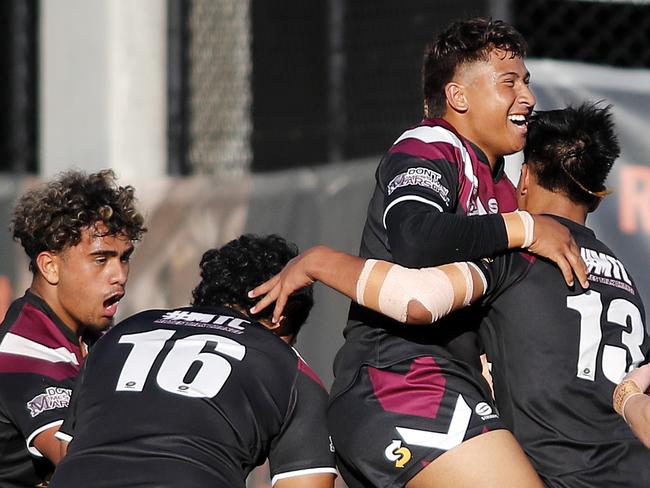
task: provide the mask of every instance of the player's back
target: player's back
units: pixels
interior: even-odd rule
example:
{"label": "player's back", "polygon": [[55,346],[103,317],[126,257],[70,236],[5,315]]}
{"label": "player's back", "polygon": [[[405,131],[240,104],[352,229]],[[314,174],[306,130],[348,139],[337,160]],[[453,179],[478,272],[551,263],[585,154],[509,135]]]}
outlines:
{"label": "player's back", "polygon": [[297,378],[303,366],[294,350],[271,332],[230,309],[188,308],[174,311],[154,310],[135,315],[113,328],[93,348],[82,373],[83,382],[73,397],[72,418],[66,420],[61,432],[73,434],[68,456],[60,465],[53,480],[55,487],[227,486],[244,486],[243,480],[252,468],[265,460],[281,432],[295,402]]}
{"label": "player's back", "polygon": [[[494,298],[482,334],[492,367],[497,401],[502,419],[510,426],[547,484],[556,487],[608,487],[615,486],[650,487],[650,453],[636,440],[628,427],[611,407],[613,389],[628,369],[644,360],[650,350],[650,340],[645,331],[645,315],[642,301],[628,272],[615,255],[586,228],[564,219],[559,219],[572,230],[590,272],[590,289],[568,289],[556,267],[542,260],[535,260],[524,278]],[[523,260],[521,255],[513,255],[511,259]]]}

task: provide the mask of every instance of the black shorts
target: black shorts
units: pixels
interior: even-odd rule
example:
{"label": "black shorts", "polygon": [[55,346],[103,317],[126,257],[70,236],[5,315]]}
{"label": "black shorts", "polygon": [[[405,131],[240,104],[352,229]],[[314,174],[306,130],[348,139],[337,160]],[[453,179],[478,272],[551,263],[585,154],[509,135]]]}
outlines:
{"label": "black shorts", "polygon": [[421,470],[443,453],[464,441],[489,431],[505,428],[499,418],[487,384],[479,372],[463,364],[442,358],[416,357],[381,369],[365,366],[360,369],[354,383],[331,401],[328,411],[328,424],[336,450],[341,474],[350,488],[365,487],[402,487]]}

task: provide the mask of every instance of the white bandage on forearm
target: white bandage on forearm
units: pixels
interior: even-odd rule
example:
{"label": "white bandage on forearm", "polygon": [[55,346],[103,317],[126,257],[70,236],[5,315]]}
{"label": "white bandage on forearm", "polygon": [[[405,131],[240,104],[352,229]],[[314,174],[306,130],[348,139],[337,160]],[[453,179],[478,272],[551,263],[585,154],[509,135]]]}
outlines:
{"label": "white bandage on forearm", "polygon": [[357,283],[357,302],[401,322],[406,322],[408,315],[408,306],[411,301],[418,301],[431,315],[431,322],[436,321],[450,312],[456,302],[466,305],[470,303],[473,291],[471,272],[466,263],[453,263],[453,271],[448,271],[437,268],[409,269],[398,265],[392,265],[383,261],[367,260]]}
{"label": "white bandage on forearm", "polygon": [[[465,294],[462,303],[463,308],[467,306],[471,303],[473,292],[473,282],[471,273],[467,263],[463,262],[461,263],[453,263],[452,265],[456,267],[461,273],[464,280]],[[457,290],[462,292],[462,289]],[[456,291],[457,287],[454,287]]]}
{"label": "white bandage on forearm", "polygon": [[371,273],[374,267],[378,260],[372,259],[367,259],[365,263],[361,273],[358,279],[356,289],[356,301],[361,305],[365,306],[365,302],[364,297],[365,291],[368,286],[368,280]]}
{"label": "white bandage on forearm", "polygon": [[527,248],[534,242],[534,218],[527,212],[518,210],[510,213],[502,214],[506,228],[506,232],[508,237],[508,242],[509,248]]}

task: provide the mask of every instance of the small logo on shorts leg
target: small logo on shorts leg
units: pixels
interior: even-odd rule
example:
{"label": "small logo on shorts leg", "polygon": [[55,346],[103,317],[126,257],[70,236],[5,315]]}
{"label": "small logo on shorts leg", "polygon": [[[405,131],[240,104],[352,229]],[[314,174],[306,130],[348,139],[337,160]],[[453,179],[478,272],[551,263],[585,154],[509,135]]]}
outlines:
{"label": "small logo on shorts leg", "polygon": [[385,456],[389,461],[394,462],[397,468],[403,468],[410,460],[412,456],[411,451],[407,448],[402,446],[402,442],[399,440],[394,440],[385,448]]}
{"label": "small logo on shorts leg", "polygon": [[498,415],[494,413],[492,407],[488,403],[484,402],[479,402],[476,406],[474,410],[476,414],[480,416],[482,420],[487,420],[495,418],[498,418]]}

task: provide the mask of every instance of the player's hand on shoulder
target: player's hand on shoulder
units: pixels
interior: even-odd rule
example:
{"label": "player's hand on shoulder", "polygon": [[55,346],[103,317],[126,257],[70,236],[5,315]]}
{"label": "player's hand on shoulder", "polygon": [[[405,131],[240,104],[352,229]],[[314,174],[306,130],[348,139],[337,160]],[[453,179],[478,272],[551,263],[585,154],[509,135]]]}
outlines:
{"label": "player's hand on shoulder", "polygon": [[552,218],[544,215],[533,215],[534,223],[534,236],[532,244],[528,247],[529,251],[539,256],[549,259],[558,265],[568,286],[573,286],[575,276],[584,288],[589,288],[587,268],[580,254],[580,250],[568,228]]}

